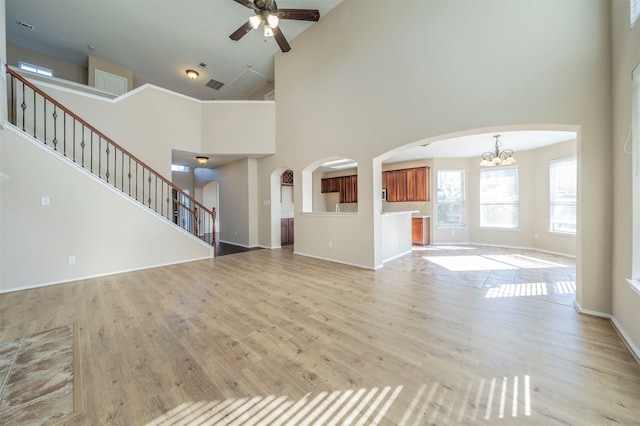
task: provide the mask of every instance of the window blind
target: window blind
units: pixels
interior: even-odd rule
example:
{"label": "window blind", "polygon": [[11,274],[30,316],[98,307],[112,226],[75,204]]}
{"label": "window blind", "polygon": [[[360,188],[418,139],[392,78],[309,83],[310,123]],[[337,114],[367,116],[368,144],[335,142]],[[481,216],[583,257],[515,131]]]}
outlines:
{"label": "window blind", "polygon": [[550,161],[550,231],[576,234],[577,200],[577,157],[571,157],[557,160]]}
{"label": "window blind", "polygon": [[491,169],[481,169],[480,174],[480,226],[485,227],[511,229],[517,229],[519,226],[519,188],[518,167],[502,167]]}

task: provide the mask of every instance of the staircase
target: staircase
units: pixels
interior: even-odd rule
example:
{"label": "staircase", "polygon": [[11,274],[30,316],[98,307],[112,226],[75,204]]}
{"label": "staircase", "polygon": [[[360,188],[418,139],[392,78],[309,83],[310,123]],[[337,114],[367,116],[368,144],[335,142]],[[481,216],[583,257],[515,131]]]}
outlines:
{"label": "staircase", "polygon": [[213,246],[215,251],[215,208],[211,211],[143,162],[13,70],[7,67],[8,87],[9,121],[16,127],[34,138],[78,167],[85,169],[117,190],[163,217],[174,224]]}

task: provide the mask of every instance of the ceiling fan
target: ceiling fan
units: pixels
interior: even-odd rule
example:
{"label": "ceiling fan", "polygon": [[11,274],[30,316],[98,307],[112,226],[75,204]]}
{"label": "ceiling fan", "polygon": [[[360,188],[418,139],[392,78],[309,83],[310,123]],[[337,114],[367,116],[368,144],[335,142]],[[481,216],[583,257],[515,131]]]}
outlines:
{"label": "ceiling fan", "polygon": [[283,19],[309,21],[317,22],[320,17],[319,11],[314,9],[278,9],[277,5],[275,0],[233,0],[254,11],[255,15],[250,17],[248,21],[229,36],[233,40],[237,41],[253,29],[257,29],[261,23],[264,23],[264,37],[274,37],[282,52],[287,52],[292,49],[279,27],[279,20]]}

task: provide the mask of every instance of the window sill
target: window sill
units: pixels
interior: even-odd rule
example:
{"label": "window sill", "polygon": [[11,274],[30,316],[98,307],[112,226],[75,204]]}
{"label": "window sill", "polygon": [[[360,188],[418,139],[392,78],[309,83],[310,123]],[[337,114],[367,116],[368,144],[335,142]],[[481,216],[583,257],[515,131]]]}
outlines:
{"label": "window sill", "polygon": [[633,291],[639,295],[640,295],[640,280],[634,279],[627,279],[627,283],[628,282],[630,287]]}

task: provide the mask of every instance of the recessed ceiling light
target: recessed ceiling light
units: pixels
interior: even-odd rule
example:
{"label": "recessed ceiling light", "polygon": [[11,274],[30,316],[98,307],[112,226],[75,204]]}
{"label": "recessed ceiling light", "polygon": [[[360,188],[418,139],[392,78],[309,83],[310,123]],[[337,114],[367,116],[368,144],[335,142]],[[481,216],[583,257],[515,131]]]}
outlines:
{"label": "recessed ceiling light", "polygon": [[202,69],[206,68],[207,64],[203,62],[201,62],[200,64],[199,62],[199,67],[204,68]]}
{"label": "recessed ceiling light", "polygon": [[88,47],[90,50],[95,50],[96,48],[96,46],[94,45],[89,44]]}

